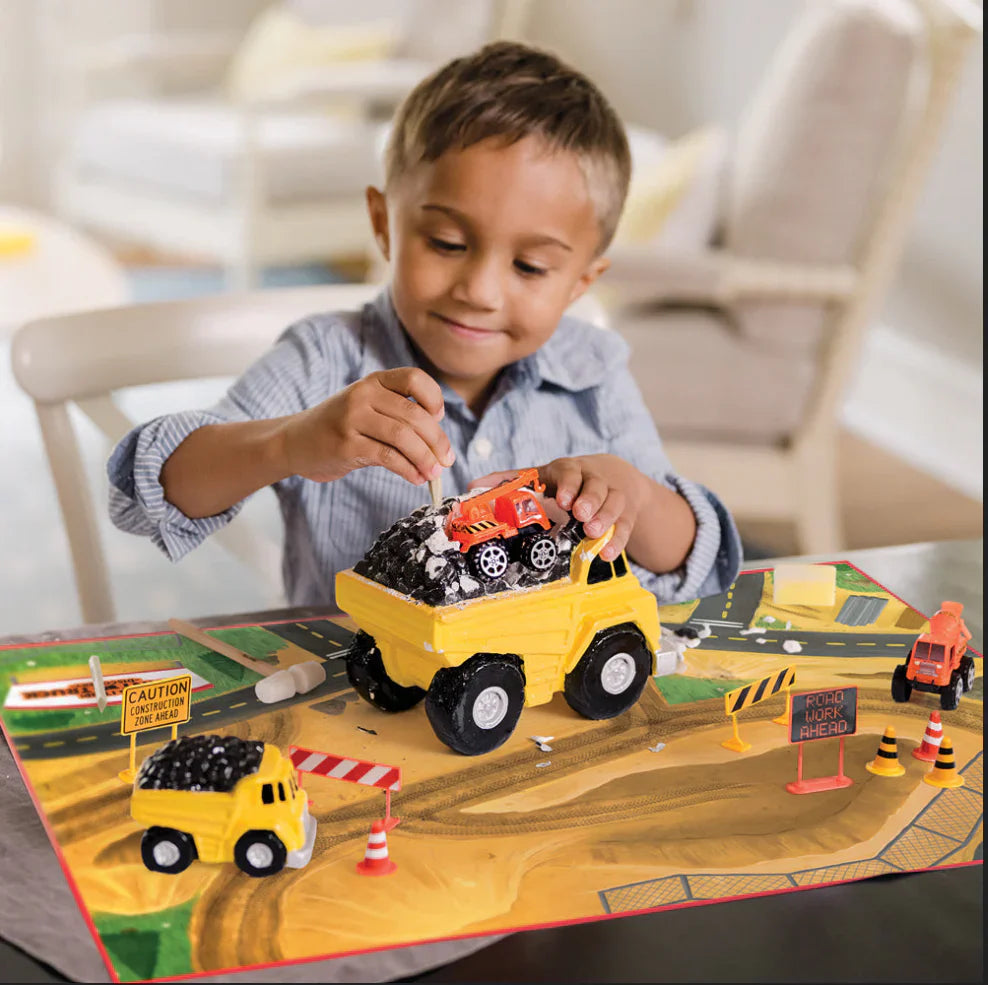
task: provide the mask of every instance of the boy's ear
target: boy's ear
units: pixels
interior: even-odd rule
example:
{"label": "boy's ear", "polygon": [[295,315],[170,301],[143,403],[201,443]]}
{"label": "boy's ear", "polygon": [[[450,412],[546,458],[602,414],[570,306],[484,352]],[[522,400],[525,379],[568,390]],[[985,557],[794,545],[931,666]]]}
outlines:
{"label": "boy's ear", "polygon": [[576,282],[570,296],[569,304],[571,304],[584,294],[600,275],[604,273],[610,266],[610,262],[608,258],[601,256],[594,259],[585,269]]}
{"label": "boy's ear", "polygon": [[385,260],[390,262],[390,244],[387,202],[385,194],[374,186],[368,186],[365,193],[368,213],[375,239]]}

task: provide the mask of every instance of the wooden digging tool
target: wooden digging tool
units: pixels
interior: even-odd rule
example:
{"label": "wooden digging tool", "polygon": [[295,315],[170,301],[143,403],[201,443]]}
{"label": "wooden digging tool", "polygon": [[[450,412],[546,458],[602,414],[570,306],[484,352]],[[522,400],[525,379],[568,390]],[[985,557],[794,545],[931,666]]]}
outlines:
{"label": "wooden digging tool", "polygon": [[184,620],[173,618],[168,621],[169,626],[178,634],[228,658],[263,676],[268,676],[275,672],[277,668],[252,658],[242,650],[211,636],[201,629]]}
{"label": "wooden digging tool", "polygon": [[442,501],[442,473],[434,479],[428,480],[429,491],[433,507],[437,507],[441,505]]}

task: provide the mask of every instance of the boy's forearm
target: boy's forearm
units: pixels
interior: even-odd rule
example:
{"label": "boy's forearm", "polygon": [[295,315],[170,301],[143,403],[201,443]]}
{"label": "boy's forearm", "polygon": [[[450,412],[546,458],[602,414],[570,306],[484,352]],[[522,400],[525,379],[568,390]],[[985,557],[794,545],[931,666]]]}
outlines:
{"label": "boy's forearm", "polygon": [[222,513],[257,490],[288,476],[283,438],[283,418],[274,419],[206,425],[192,432],[175,450],[162,467],[160,478],[166,499],[190,518],[202,518]]}
{"label": "boy's forearm", "polygon": [[646,569],[658,573],[674,571],[682,565],[692,548],[696,533],[696,519],[691,507],[679,493],[644,476],[646,485],[645,499],[628,541],[627,552],[632,559]]}

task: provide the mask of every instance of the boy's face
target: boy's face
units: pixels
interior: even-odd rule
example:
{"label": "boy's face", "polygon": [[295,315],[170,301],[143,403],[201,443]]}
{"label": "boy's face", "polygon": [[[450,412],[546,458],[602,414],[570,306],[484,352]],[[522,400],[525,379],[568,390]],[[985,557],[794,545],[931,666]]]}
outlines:
{"label": "boy's face", "polygon": [[386,197],[376,189],[368,189],[368,205],[377,241],[392,267],[392,296],[401,323],[440,376],[476,410],[481,409],[500,369],[538,350],[551,337],[565,309],[606,269],[608,261],[596,256],[600,234],[598,220],[578,159],[572,152],[550,151],[539,138],[527,137],[511,145],[489,139],[463,150],[452,151],[403,175]]}

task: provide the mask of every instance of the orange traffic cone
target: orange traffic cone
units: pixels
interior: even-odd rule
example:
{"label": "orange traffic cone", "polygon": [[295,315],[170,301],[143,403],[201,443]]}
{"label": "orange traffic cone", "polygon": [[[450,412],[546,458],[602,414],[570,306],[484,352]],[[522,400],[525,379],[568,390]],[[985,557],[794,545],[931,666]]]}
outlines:
{"label": "orange traffic cone", "polygon": [[964,777],[956,772],[952,743],[949,737],[944,736],[942,740],[934,767],[923,777],[924,781],[932,785],[944,788],[956,788],[964,785]]}
{"label": "orange traffic cone", "polygon": [[883,776],[896,777],[904,774],[905,770],[898,761],[896,740],[894,727],[890,726],[885,729],[875,759],[871,762],[866,764],[866,768],[872,773]]}
{"label": "orange traffic cone", "polygon": [[378,820],[373,822],[366,849],[364,859],[356,864],[358,874],[376,876],[390,874],[398,868],[395,863],[391,861],[388,853],[385,821]]}
{"label": "orange traffic cone", "polygon": [[934,762],[937,758],[942,736],[942,727],[940,711],[933,710],[930,715],[921,745],[912,750],[912,755],[917,759],[928,762]]}

